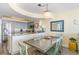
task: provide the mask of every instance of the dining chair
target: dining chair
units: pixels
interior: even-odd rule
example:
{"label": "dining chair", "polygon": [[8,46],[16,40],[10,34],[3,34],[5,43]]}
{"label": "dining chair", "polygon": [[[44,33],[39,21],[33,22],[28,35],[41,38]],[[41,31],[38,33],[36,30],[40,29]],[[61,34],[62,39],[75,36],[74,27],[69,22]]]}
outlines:
{"label": "dining chair", "polygon": [[43,55],[43,53],[42,53],[35,48],[31,46],[26,45],[28,44],[23,43],[23,41],[19,41],[18,43],[19,47],[20,51],[19,49],[20,55]]}
{"label": "dining chair", "polygon": [[57,55],[61,54],[61,50],[62,42],[62,38],[58,38],[60,39],[57,39],[56,43],[53,45],[54,46],[50,48],[46,53],[48,55]]}
{"label": "dining chair", "polygon": [[28,51],[27,50],[28,48],[25,43],[22,42],[24,41],[20,41],[18,42],[20,55],[28,55]]}

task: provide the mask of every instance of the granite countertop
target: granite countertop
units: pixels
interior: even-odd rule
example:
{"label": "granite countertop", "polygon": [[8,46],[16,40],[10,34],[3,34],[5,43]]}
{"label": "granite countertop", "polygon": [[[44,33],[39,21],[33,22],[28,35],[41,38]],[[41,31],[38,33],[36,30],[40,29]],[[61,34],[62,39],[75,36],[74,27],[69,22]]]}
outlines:
{"label": "granite countertop", "polygon": [[12,36],[16,36],[25,35],[32,34],[34,33],[26,32],[19,32],[15,33],[12,33]]}

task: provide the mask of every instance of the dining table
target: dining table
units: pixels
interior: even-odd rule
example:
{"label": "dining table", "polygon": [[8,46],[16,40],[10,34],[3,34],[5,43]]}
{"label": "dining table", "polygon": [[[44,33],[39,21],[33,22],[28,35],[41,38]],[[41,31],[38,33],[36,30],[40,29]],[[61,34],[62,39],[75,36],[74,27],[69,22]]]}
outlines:
{"label": "dining table", "polygon": [[47,37],[41,38],[36,40],[32,39],[27,41],[23,41],[24,43],[35,48],[42,53],[46,54],[47,51],[52,47],[53,47],[54,44],[58,41],[59,37],[53,36],[49,36]]}

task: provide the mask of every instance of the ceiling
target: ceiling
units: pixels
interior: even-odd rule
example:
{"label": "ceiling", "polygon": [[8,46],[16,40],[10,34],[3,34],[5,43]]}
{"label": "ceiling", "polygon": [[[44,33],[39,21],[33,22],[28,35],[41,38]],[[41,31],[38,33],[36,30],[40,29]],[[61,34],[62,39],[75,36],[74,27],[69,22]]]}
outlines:
{"label": "ceiling", "polygon": [[[31,19],[40,18],[44,18],[42,16],[44,15],[42,14],[44,9],[44,8],[39,7],[37,3],[15,3],[15,5],[21,9],[20,12],[17,8],[16,10],[13,8],[12,7],[11,5],[10,7],[11,3],[10,4],[6,3],[0,3],[0,16],[13,16],[23,18]],[[68,11],[78,9],[79,7],[79,3],[52,3],[48,4],[48,10],[50,10],[52,14],[57,14]],[[23,10],[25,13],[25,14],[22,13]],[[26,13],[27,11],[28,13],[27,15]],[[13,3],[13,5],[14,5],[14,4]],[[21,12],[21,10],[22,10],[22,11]],[[30,13],[30,14],[29,15],[29,13]],[[34,17],[33,18],[33,16],[34,16]],[[38,17],[37,18],[37,16],[38,16]]]}
{"label": "ceiling", "polygon": [[[79,3],[49,3],[48,6],[48,10],[49,10],[53,13],[61,13],[66,11],[73,10],[79,8]],[[32,4],[28,3],[27,4],[25,3],[20,3],[16,5],[20,6],[19,7],[30,12],[35,13],[42,13],[44,8],[40,7],[39,7],[37,3],[30,3]]]}
{"label": "ceiling", "polygon": [[32,17],[25,16],[15,11],[10,7],[8,3],[0,3],[0,17],[3,16],[11,16],[20,18],[29,19],[35,19]]}

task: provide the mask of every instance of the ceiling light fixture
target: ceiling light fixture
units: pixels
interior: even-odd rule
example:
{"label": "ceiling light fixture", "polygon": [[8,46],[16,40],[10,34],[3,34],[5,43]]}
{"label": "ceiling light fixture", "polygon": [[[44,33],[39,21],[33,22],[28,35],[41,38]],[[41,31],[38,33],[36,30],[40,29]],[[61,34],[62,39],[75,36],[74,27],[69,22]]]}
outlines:
{"label": "ceiling light fixture", "polygon": [[48,10],[48,4],[38,4],[39,7],[44,7],[45,8],[44,12],[44,16],[47,18],[51,18],[52,16],[51,12]]}

